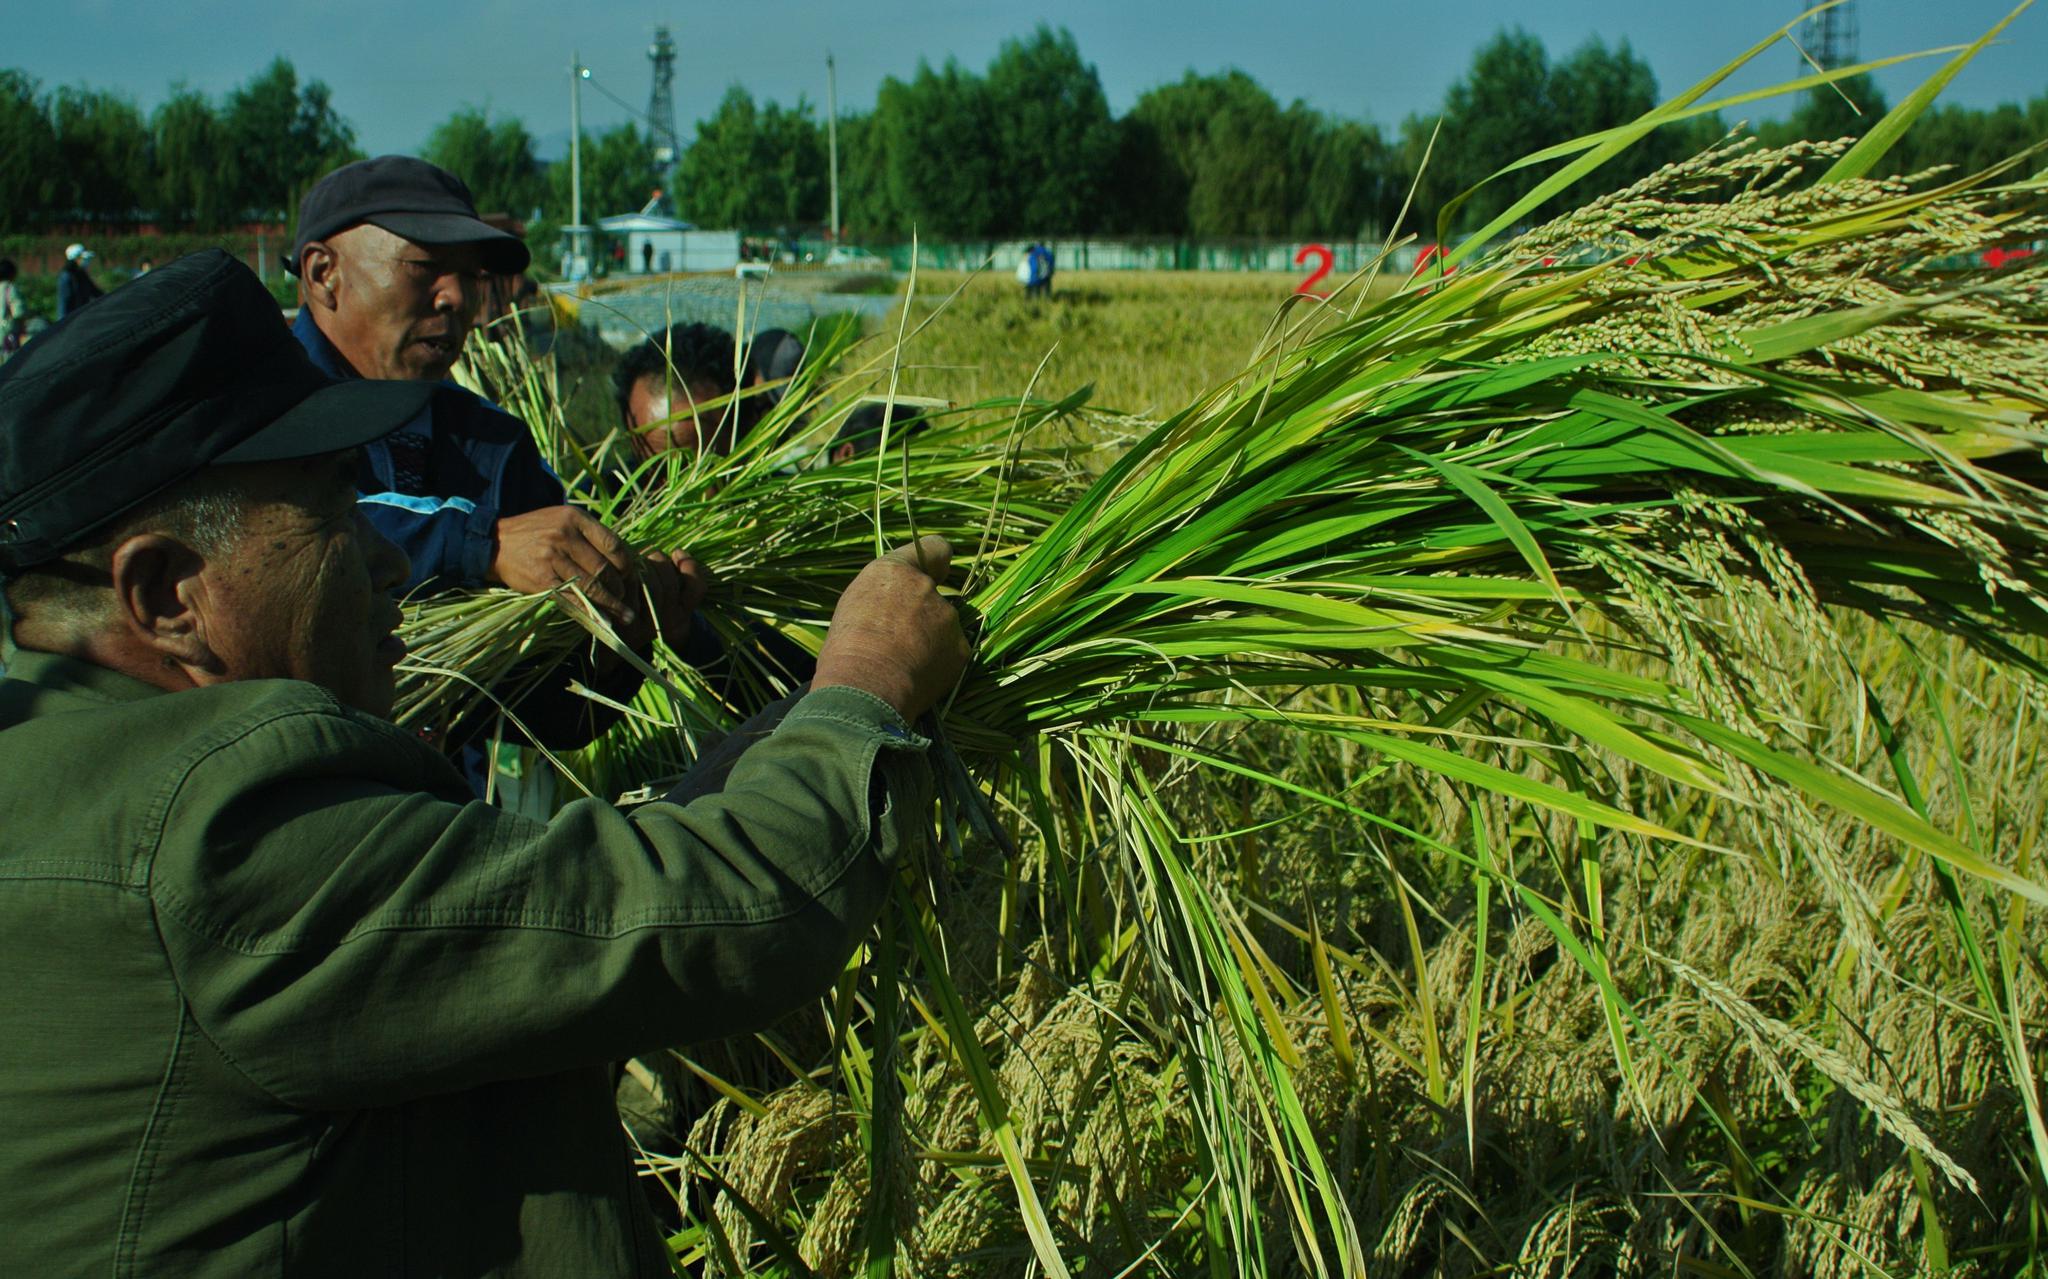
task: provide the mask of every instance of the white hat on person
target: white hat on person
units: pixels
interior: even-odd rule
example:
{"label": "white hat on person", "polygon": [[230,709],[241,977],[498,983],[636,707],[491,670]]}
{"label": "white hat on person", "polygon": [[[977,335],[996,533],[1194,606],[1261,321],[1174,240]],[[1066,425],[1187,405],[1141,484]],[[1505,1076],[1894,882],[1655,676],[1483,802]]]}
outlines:
{"label": "white hat on person", "polygon": [[74,243],[66,247],[65,255],[67,262],[91,260],[95,255],[81,243]]}

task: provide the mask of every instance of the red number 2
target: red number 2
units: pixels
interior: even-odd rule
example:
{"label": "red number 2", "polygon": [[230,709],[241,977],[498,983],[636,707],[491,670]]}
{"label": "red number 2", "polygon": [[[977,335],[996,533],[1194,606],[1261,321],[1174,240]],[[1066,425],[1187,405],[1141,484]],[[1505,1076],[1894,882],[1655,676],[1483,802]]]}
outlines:
{"label": "red number 2", "polygon": [[1320,265],[1297,285],[1294,293],[1319,297],[1328,297],[1328,292],[1315,287],[1331,272],[1334,262],[1334,255],[1331,249],[1321,244],[1307,244],[1295,254],[1294,261],[1297,266],[1303,265],[1312,257],[1320,259]]}

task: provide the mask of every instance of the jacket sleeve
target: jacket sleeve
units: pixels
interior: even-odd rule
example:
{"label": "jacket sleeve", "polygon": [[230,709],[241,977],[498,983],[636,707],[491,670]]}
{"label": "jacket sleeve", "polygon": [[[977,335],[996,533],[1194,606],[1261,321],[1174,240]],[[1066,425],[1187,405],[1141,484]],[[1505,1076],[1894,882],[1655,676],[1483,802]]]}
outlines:
{"label": "jacket sleeve", "polygon": [[762,737],[756,727],[725,775],[627,814],[596,800],[577,801],[544,825],[460,797],[466,788],[438,756],[390,725],[337,709],[296,711],[221,739],[187,774],[166,808],[149,887],[165,949],[196,1023],[254,1084],[288,1105],[319,1110],[384,1104],[510,1078],[531,1077],[757,1028],[827,988],[882,905],[891,864],[922,825],[931,793],[925,746],[882,701],[837,687],[808,694]]}

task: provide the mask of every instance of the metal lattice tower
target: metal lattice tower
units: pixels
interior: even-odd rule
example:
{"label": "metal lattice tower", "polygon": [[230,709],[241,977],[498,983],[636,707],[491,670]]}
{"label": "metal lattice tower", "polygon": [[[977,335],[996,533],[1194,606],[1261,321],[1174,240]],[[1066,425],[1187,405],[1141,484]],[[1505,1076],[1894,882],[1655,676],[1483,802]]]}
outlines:
{"label": "metal lattice tower", "polygon": [[[1824,69],[1833,69],[1854,63],[1858,56],[1858,26],[1856,14],[1856,0],[1845,0],[1841,4],[1817,14],[1801,25],[1798,35],[1800,45],[1811,59]],[[1801,10],[1808,6],[1802,3]]]}
{"label": "metal lattice tower", "polygon": [[652,63],[652,80],[647,115],[648,128],[656,162],[664,171],[673,170],[679,158],[680,150],[675,122],[672,87],[675,67],[676,47],[666,25],[655,27],[654,38],[647,55]]}

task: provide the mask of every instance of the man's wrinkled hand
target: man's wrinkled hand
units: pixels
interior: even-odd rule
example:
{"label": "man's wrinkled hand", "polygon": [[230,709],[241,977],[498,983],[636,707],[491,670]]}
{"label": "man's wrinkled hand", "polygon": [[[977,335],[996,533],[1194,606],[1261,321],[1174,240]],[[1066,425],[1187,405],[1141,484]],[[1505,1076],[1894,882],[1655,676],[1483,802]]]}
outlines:
{"label": "man's wrinkled hand", "polygon": [[817,664],[813,687],[846,686],[862,689],[890,703],[907,720],[914,720],[954,686],[971,653],[955,608],[936,589],[950,573],[951,547],[944,539],[931,534],[869,564],[848,587],[837,604]]}
{"label": "man's wrinkled hand", "polygon": [[573,582],[595,606],[621,625],[632,626],[640,619],[632,588],[634,563],[631,551],[616,534],[578,508],[565,505],[540,509],[499,520],[496,526],[496,544],[487,580],[520,592],[539,593]]}
{"label": "man's wrinkled hand", "polygon": [[685,552],[668,553],[648,552],[639,563],[638,588],[647,607],[635,624],[621,631],[622,636],[632,648],[645,654],[656,635],[673,651],[679,648],[689,633],[694,612],[709,591],[710,575],[703,565]]}

